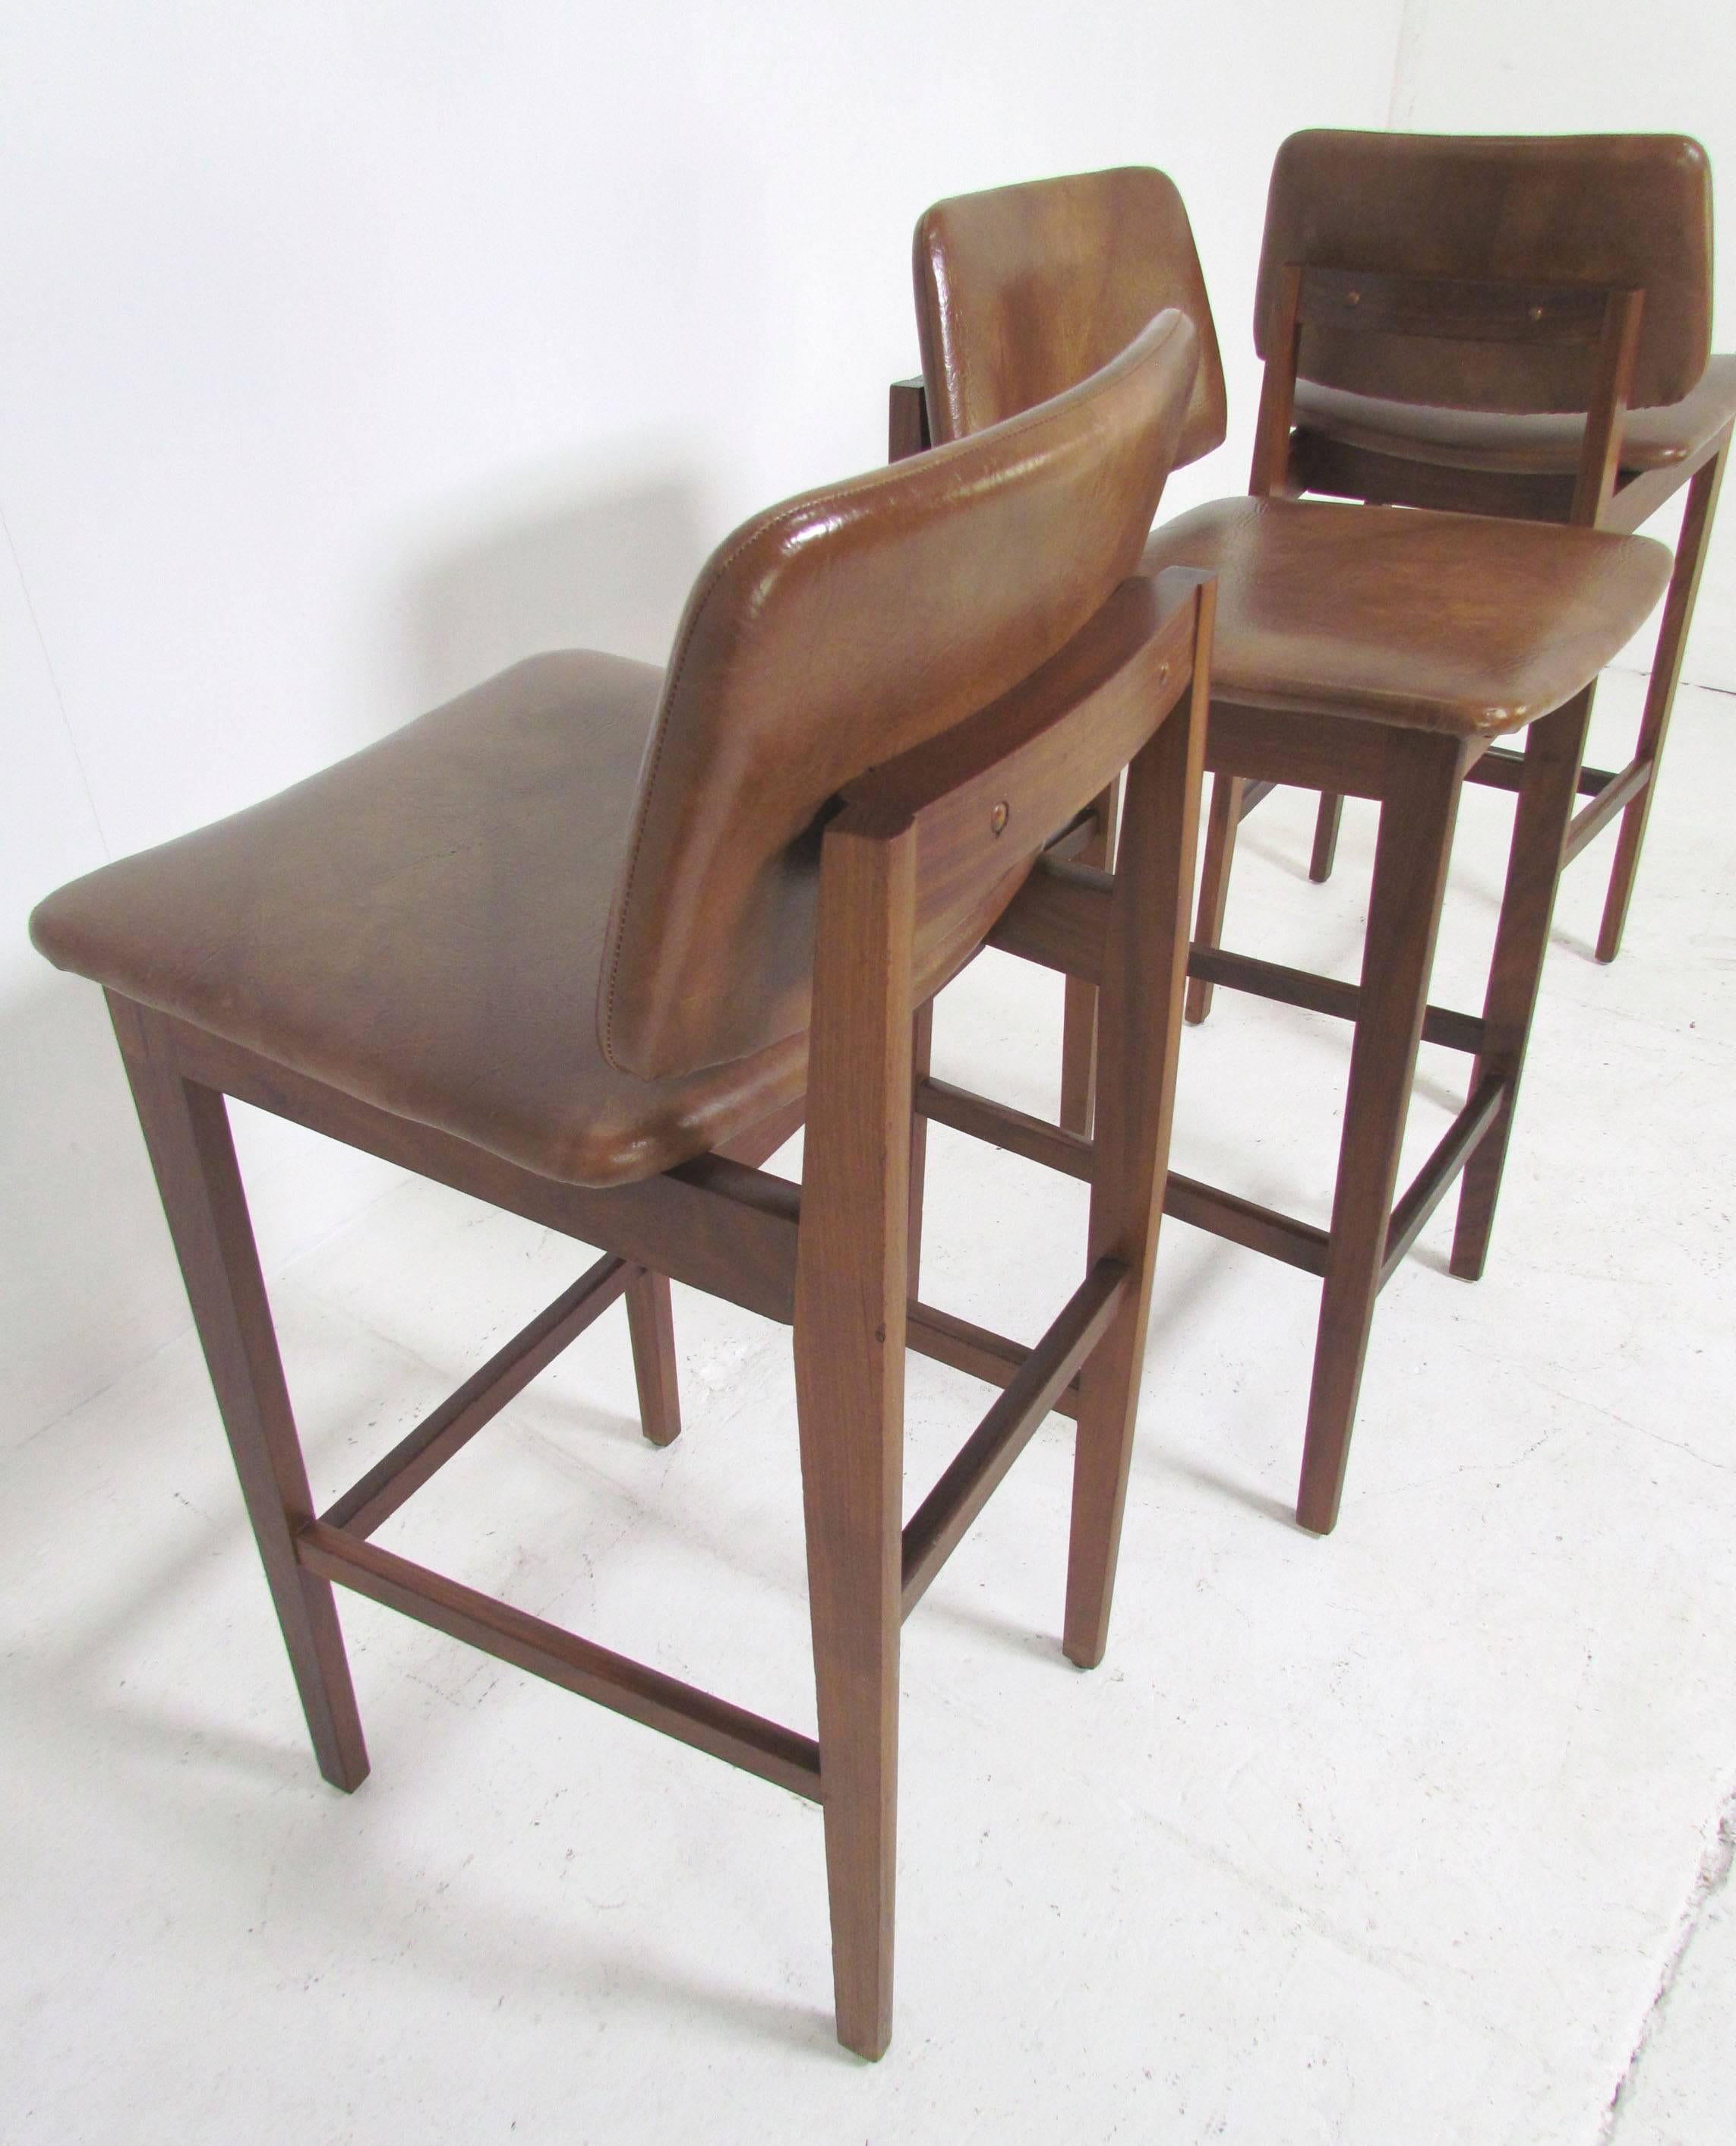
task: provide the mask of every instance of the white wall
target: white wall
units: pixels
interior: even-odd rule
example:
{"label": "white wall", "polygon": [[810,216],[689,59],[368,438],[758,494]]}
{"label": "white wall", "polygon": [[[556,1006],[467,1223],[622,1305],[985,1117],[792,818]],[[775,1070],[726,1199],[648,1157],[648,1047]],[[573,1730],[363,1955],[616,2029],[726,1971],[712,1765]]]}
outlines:
{"label": "white wall", "polygon": [[[1065,11],[1047,0],[610,6],[502,0],[3,0],[0,18],[0,733],[7,782],[0,794],[0,1334],[6,1436],[40,1425],[181,1328],[186,1315],[97,993],[44,967],[22,936],[30,902],[67,876],[267,792],[533,648],[583,643],[660,657],[694,568],[731,522],[774,497],[880,458],[886,378],[915,369],[906,257],[915,215],[939,195],[1054,171],[1154,161],[1177,177],[1195,217],[1231,377],[1232,440],[1223,455],[1176,482],[1172,506],[1242,485],[1256,387],[1247,327],[1267,168],[1281,137],[1309,123],[1476,129],[1685,128],[1736,171],[1736,17],[1704,0],[1657,0],[1635,37],[1610,37],[1545,0],[1341,0],[1329,15],[1264,0],[1215,12],[1126,0]],[[392,1180],[381,1168],[237,1112],[267,1256],[308,1243]],[[1727,515],[1689,654],[1692,676],[1736,686],[1736,513]],[[1719,271],[1724,337],[1736,337],[1735,253]]]}
{"label": "white wall", "polygon": [[[1405,0],[1389,123],[1408,131],[1483,132],[1685,132],[1704,143],[1711,159],[1719,207],[1736,226],[1736,11],[1727,0],[1652,0],[1639,9],[1564,7],[1559,0]],[[1698,682],[1736,691],[1736,484],[1726,487],[1686,656],[1686,676]],[[1716,261],[1714,348],[1736,348],[1736,236],[1723,245]],[[1652,531],[1674,541],[1675,515]]]}
{"label": "white wall", "polygon": [[[1247,327],[1266,174],[1276,143],[1300,124],[1382,124],[1392,85],[1399,0],[1338,0],[1330,37],[1285,0],[1214,11],[1130,0],[1066,11],[1048,0],[591,5],[569,0],[7,1],[0,13],[0,669],[6,783],[0,948],[0,1328],[7,1436],[23,1435],[177,1330],[186,1316],[97,993],[44,967],[23,940],[29,903],[68,876],[266,793],[530,650],[576,642],[660,656],[694,568],[731,522],[778,496],[880,459],[887,377],[915,370],[907,242],[917,212],[940,194],[1065,169],[1153,161],[1175,175],[1193,207],[1230,366],[1236,427],[1231,448],[1178,497],[1240,488],[1255,395]],[[267,1257],[309,1241],[391,1180],[375,1167],[257,1120],[242,1126]]]}

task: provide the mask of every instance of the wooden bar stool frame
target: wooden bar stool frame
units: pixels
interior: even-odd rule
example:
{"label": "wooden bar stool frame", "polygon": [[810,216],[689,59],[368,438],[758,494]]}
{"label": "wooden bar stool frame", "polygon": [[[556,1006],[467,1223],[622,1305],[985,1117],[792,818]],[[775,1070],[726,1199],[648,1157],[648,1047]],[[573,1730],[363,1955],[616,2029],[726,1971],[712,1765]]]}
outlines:
{"label": "wooden bar stool frame", "polygon": [[[1100,1660],[1106,1637],[1146,1321],[1180,1029],[1209,677],[1211,584],[1201,576],[1125,581],[1086,631],[1006,699],[849,785],[821,841],[807,1097],[724,1149],[645,1180],[596,1190],[546,1177],[110,991],[111,1013],[322,1774],[352,1791],[369,1768],[332,1590],[337,1584],[823,1805],[839,2039],[875,2058],[890,2036],[899,1629],[1044,1417],[1059,1409],[1078,1424],[1064,1649],[1082,1667]],[[793,1327],[817,1701],[818,1739],[761,1718],[438,1575],[370,1540],[382,1522],[620,1295],[627,1295],[646,1435],[664,1443],[677,1433],[668,1275]],[[1126,808],[1116,879],[1080,883],[1040,861],[993,930],[995,941],[1062,937],[1100,998],[1097,1139],[1069,1165],[1092,1185],[1087,1275],[1032,1349],[913,1300],[905,1270],[912,1102],[913,951],[925,914],[999,869],[1002,834],[1079,810],[1126,770]],[[226,1116],[231,1095],[596,1247],[605,1255],[334,1504],[314,1509]],[[1005,1390],[906,1525],[900,1530],[904,1360],[908,1345]],[[806,1171],[800,1187],[760,1168],[806,1111]]]}
{"label": "wooden bar stool frame", "polygon": [[[1352,1022],[1354,1036],[1330,1224],[1324,1229],[1171,1170],[1165,1184],[1165,1213],[1319,1277],[1323,1292],[1296,1512],[1304,1530],[1324,1535],[1336,1525],[1374,1306],[1382,1289],[1454,1184],[1461,1184],[1450,1265],[1454,1275],[1473,1280],[1483,1273],[1580,773],[1594,681],[1529,724],[1524,751],[1497,761],[1519,802],[1484,1005],[1479,1016],[1430,1005],[1428,991],[1461,786],[1496,748],[1484,738],[1442,734],[1314,709],[1304,715],[1213,697],[1206,741],[1215,829],[1280,783],[1372,799],[1382,807],[1359,985],[1225,951],[1215,943],[1224,890],[1204,869],[1189,971],[1189,1018],[1200,1018],[1216,984]],[[1578,487],[1589,501],[1608,501],[1639,335],[1642,295],[1633,290],[1362,273],[1292,264],[1285,270],[1263,385],[1250,492],[1262,497],[1285,488],[1300,336],[1307,324],[1428,337],[1550,342],[1582,347],[1595,376]],[[1403,1195],[1394,1198],[1419,1045],[1424,1039],[1471,1059],[1466,1100]],[[1005,1131],[1005,1145],[1064,1170],[1089,1150],[1073,1114],[1091,1078],[1088,980],[1070,984],[1060,1125],[1030,1119]],[[920,380],[894,384],[890,422],[894,456],[927,442],[926,395]],[[919,1106],[960,1130],[985,1130],[975,1105],[957,1100],[929,1079],[926,1032],[918,1034]],[[1112,795],[1064,831],[1057,847],[1106,855],[1115,831]],[[1064,947],[1030,937],[1013,951],[1060,966]],[[1077,861],[1057,866],[1083,884],[1105,881],[1102,867]]]}

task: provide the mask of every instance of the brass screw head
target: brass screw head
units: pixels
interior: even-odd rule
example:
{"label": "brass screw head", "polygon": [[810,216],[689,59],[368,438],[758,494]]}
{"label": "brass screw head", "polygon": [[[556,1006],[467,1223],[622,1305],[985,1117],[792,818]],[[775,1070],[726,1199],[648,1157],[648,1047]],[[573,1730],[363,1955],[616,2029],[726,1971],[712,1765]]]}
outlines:
{"label": "brass screw head", "polygon": [[1009,821],[1010,811],[1008,804],[1004,801],[998,803],[993,807],[990,816],[990,826],[992,834],[997,836],[1003,833]]}

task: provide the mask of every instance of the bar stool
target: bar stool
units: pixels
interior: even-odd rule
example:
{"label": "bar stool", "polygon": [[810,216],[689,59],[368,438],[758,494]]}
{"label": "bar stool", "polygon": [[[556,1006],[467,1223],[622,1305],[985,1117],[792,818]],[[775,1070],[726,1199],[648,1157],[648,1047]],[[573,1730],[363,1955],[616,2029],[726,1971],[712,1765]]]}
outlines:
{"label": "bar stool", "polygon": [[[1379,800],[1380,825],[1360,984],[1314,975],[1195,941],[1190,976],[1352,1021],[1354,1032],[1330,1226],[1324,1229],[1171,1173],[1166,1212],[1320,1277],[1322,1298],[1296,1516],[1322,1535],[1335,1525],[1373,1312],[1379,1289],[1463,1172],[1452,1270],[1474,1279],[1484,1268],[1596,674],[1643,621],[1665,583],[1669,555],[1650,540],[1590,530],[1282,497],[1299,342],[1305,335],[1482,337],[1554,377],[1594,377],[1584,452],[1599,468],[1638,363],[1657,379],[1679,339],[1667,314],[1644,330],[1631,292],[1531,282],[1448,284],[1316,257],[1300,240],[1274,285],[1252,496],[1198,508],[1157,530],[1145,553],[1148,571],[1190,563],[1219,579],[1207,762],[1235,811],[1239,786],[1295,783]],[[943,442],[998,421],[1090,367],[1095,330],[1114,334],[1120,285],[1185,306],[1200,288],[1198,262],[1172,185],[1155,172],[1119,171],[1010,187],[939,203],[917,225],[914,256],[926,429]],[[1481,1016],[1430,1006],[1427,990],[1460,786],[1498,738],[1524,729],[1518,817],[1494,958]],[[1409,1189],[1393,1198],[1418,1042],[1423,1036],[1471,1056],[1467,1101]],[[1063,1167],[1090,1151],[1076,1129],[1026,1120],[1014,1145]],[[917,1089],[931,1117],[970,1120],[930,1079]],[[895,394],[895,427],[915,435],[910,389]],[[1057,868],[1095,886],[1102,871],[1076,861]],[[1019,951],[1054,961],[1062,950],[1030,940]]]}
{"label": "bar stool", "polygon": [[[1671,321],[1669,357],[1634,377],[1635,407],[1619,414],[1604,466],[1580,477],[1585,426],[1573,379],[1522,412],[1474,347],[1438,354],[1421,377],[1408,345],[1304,337],[1285,490],[1635,532],[1685,485],[1687,497],[1635,750],[1620,770],[1582,767],[1565,857],[1571,862],[1619,812],[1620,825],[1595,951],[1604,962],[1619,951],[1736,417],[1736,357],[1711,357],[1712,185],[1704,150],[1685,137],[1464,137],[1313,131],[1290,137],[1275,160],[1262,262],[1262,322],[1276,275],[1308,232],[1314,259],[1329,249],[1369,265],[1459,277],[1512,277],[1624,285],[1642,292],[1648,322]],[[1341,801],[1329,791],[1322,795],[1309,876],[1324,881],[1332,868]],[[1518,785],[1515,756],[1494,746],[1471,770],[1469,781],[1510,790]],[[1233,826],[1218,821],[1205,876],[1214,888],[1226,879]]]}
{"label": "bar stool", "polygon": [[[900,1626],[1044,1415],[1061,1406],[1078,1420],[1065,1649],[1084,1666],[1103,1654],[1143,1345],[1181,1004],[1203,736],[1210,584],[1135,573],[1193,382],[1192,332],[1168,313],[1073,391],[945,453],[802,497],[751,521],[716,552],[691,597],[668,672],[588,652],[536,657],[270,801],[62,888],[36,911],[32,936],[48,959],[103,984],[322,1773],[353,1790],[368,1768],[332,1591],[338,1583],[823,1805],[839,2039],[873,2058],[890,2036]],[[751,1714],[425,1569],[370,1540],[385,1519],[646,1268],[793,1325],[817,1702],[818,1739]],[[905,1238],[913,1012],[991,936],[1060,912],[1100,993],[1100,1069],[1087,1273],[1034,1349],[986,1335],[998,1397],[975,1434],[900,1532],[905,1347],[955,1360],[975,1330],[906,1300]],[[606,1255],[473,1380],[322,1513],[310,1493],[227,1124],[232,1095],[602,1249]],[[1051,813],[1081,807],[1125,768],[1128,799],[1115,887],[1058,888],[1040,856]],[[756,1168],[804,1113],[809,1130],[801,1187]],[[640,1293],[643,1329],[667,1315],[653,1290]]]}

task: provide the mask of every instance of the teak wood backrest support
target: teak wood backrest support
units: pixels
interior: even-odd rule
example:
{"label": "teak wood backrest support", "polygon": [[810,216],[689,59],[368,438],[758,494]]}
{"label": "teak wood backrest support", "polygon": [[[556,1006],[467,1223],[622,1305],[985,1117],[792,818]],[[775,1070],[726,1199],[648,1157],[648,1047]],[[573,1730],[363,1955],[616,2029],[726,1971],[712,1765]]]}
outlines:
{"label": "teak wood backrest support", "polygon": [[1159,585],[1141,576],[1123,581],[1089,628],[1018,691],[938,738],[911,749],[846,786],[841,819],[861,831],[910,826],[916,843],[912,913],[916,996],[924,997],[925,942],[959,913],[979,907],[979,889],[1004,882],[1005,851],[1020,854],[1020,879],[1057,825],[1085,806],[1130,764],[1155,727],[1152,711],[1171,704],[1171,683],[1188,672],[1195,629],[1190,607],[1177,597],[1190,583],[1178,575]]}
{"label": "teak wood backrest support", "polygon": [[1264,345],[1266,358],[1249,490],[1259,497],[1285,489],[1288,477],[1296,379],[1310,331],[1329,330],[1337,347],[1364,335],[1404,343],[1564,348],[1578,357],[1587,421],[1569,520],[1580,526],[1595,526],[1613,492],[1619,468],[1622,422],[1629,405],[1644,313],[1644,292],[1632,288],[1603,289],[1559,282],[1474,282],[1290,262],[1274,272]]}
{"label": "teak wood backrest support", "polygon": [[[791,502],[750,523],[714,556],[690,599],[647,753],[600,983],[599,1037],[611,1064],[645,1077],[681,1074],[729,1060],[800,1032],[807,1017],[820,832],[832,799],[872,764],[937,735],[1017,686],[1075,636],[1137,561],[1184,420],[1196,361],[1194,329],[1174,310],[1150,318],[1090,377],[995,432]],[[1017,841],[998,851],[999,881],[960,889],[957,914],[930,922],[937,938],[967,943],[1017,885]]]}

